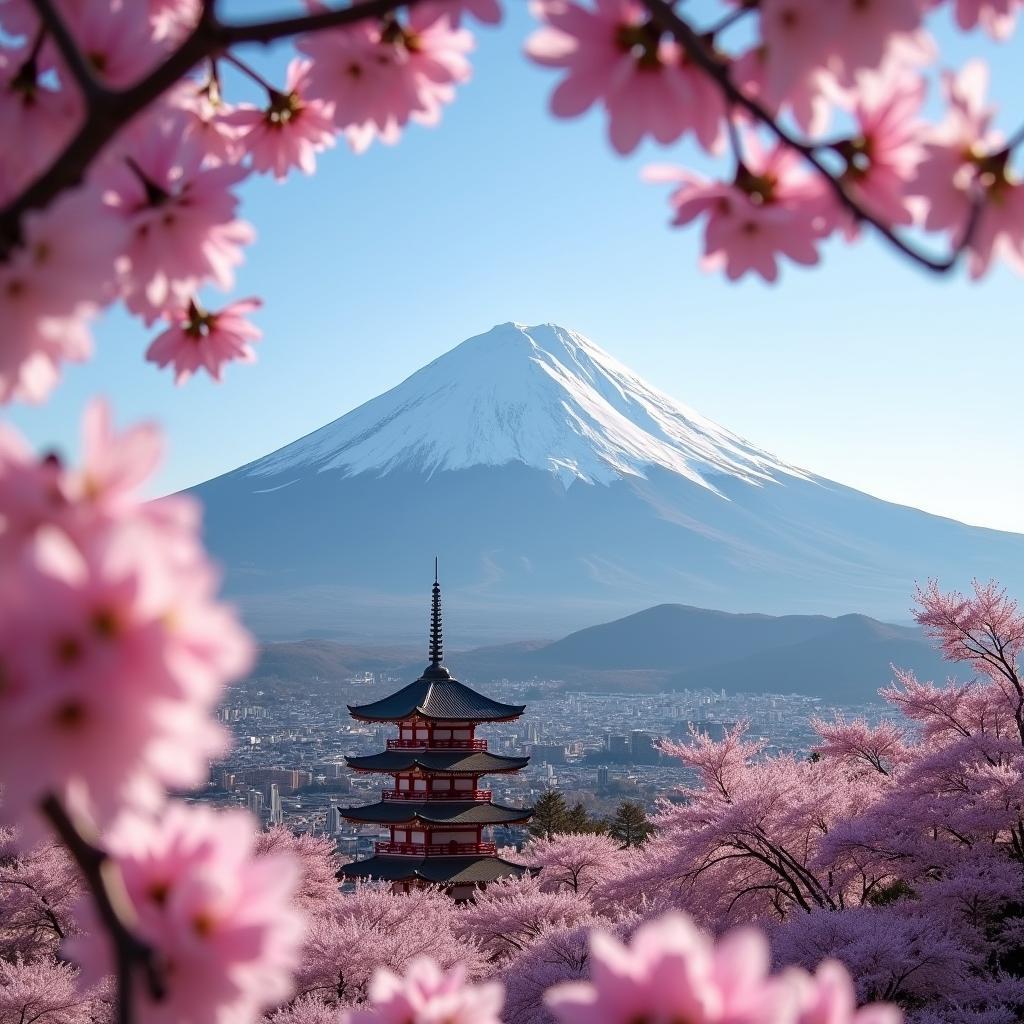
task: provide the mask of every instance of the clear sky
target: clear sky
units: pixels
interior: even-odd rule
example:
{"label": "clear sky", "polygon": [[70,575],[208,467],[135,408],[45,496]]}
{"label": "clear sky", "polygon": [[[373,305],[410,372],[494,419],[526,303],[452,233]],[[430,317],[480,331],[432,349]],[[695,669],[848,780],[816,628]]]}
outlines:
{"label": "clear sky", "polygon": [[[377,147],[358,159],[341,145],[323,158],[321,174],[281,186],[262,178],[244,186],[244,212],[260,233],[240,273],[235,295],[260,294],[267,304],[257,319],[265,332],[257,365],[230,367],[223,387],[197,379],[176,390],[170,376],[141,360],[151,333],[118,314],[98,326],[98,359],[72,371],[47,407],[12,412],[11,418],[39,445],[73,446],[77,418],[89,394],[113,395],[121,422],[155,416],[169,431],[171,450],[158,489],[174,490],[222,473],[305,434],[385,390],[463,339],[506,320],[559,323],[581,331],[658,387],[790,462],[879,496],[968,522],[1024,532],[1024,475],[1022,471],[1024,281],[1001,269],[980,285],[929,277],[897,261],[878,243],[831,247],[818,270],[788,269],[775,288],[753,281],[732,286],[697,269],[699,233],[669,230],[665,191],[638,181],[643,164],[673,157],[654,145],[623,161],[606,144],[602,115],[556,123],[545,111],[553,75],[527,64],[519,52],[531,23],[517,0],[504,27],[480,31],[475,75],[437,129],[411,128],[397,148]],[[1019,34],[996,65],[996,95],[1024,96]],[[262,0],[237,2],[248,17],[274,8]]]}

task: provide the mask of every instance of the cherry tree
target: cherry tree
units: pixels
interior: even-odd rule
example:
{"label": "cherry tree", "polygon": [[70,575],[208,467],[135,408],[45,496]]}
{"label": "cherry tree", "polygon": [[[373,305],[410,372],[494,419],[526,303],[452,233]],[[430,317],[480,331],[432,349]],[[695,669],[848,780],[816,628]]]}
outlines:
{"label": "cherry tree", "polygon": [[16,956],[29,959],[56,953],[63,941],[78,930],[72,910],[81,894],[78,872],[65,850],[51,841],[31,851],[18,851],[12,832],[0,841],[0,959],[11,960]]}
{"label": "cherry tree", "polygon": [[330,1006],[352,1006],[366,1001],[375,972],[381,968],[400,973],[421,957],[429,956],[444,970],[460,965],[474,978],[484,973],[484,961],[471,934],[458,932],[457,916],[448,897],[436,889],[419,889],[409,893],[394,894],[389,886],[363,882],[353,894],[317,906],[308,923],[306,939],[295,975],[294,993]]}
{"label": "cherry tree", "polygon": [[474,898],[473,902],[458,913],[456,926],[459,934],[479,944],[480,950],[493,960],[502,961],[532,947],[537,939],[553,928],[576,926],[593,918],[593,912],[587,900],[561,886],[553,890],[534,877],[526,876],[493,882]]}
{"label": "cherry tree", "polygon": [[11,962],[0,960],[0,1024],[90,1024],[107,1016],[103,990],[83,992],[77,982],[77,972],[71,965],[58,962],[52,958],[42,958],[26,961],[17,958]]}
{"label": "cherry tree", "polygon": [[535,838],[522,850],[521,862],[540,869],[541,886],[548,891],[568,890],[578,896],[589,896],[597,885],[608,880],[611,875],[622,871],[626,859],[621,856],[622,844],[608,835],[586,833],[565,833],[546,838]]}
{"label": "cherry tree", "polygon": [[[84,896],[73,926],[41,880],[12,893],[34,870],[28,860],[9,867],[4,895],[26,934],[10,940],[19,984],[27,991],[49,972],[56,993],[72,975],[41,950],[61,938],[91,978],[114,977],[116,1016],[246,1021],[289,998],[293,968],[310,996],[332,985],[335,1002],[369,999],[366,1017],[421,1019],[439,1005],[486,1021],[501,1012],[496,989],[471,987],[483,961],[478,949],[441,924],[439,895],[398,899],[369,889],[345,902],[330,887],[330,858],[313,843],[255,836],[256,823],[240,814],[215,815],[168,797],[200,783],[227,739],[210,715],[225,686],[248,671],[254,644],[219,595],[219,580],[202,547],[199,508],[179,496],[146,503],[140,493],[162,454],[155,425],[116,430],[111,408],[97,400],[85,411],[81,464],[34,452],[13,430],[0,426],[0,810],[24,848],[58,840],[77,870]],[[470,76],[475,26],[501,20],[499,0],[366,0],[258,21],[227,21],[215,0],[0,0],[0,128],[11,143],[0,154],[0,403],[47,400],[67,363],[90,358],[95,319],[116,305],[138,321],[148,359],[183,383],[200,371],[220,381],[228,364],[255,359],[259,298],[231,294],[256,229],[239,215],[240,189],[251,176],[317,172],[338,139],[355,155],[438,123]],[[663,0],[536,0],[528,59],[563,75],[551,97],[556,118],[604,107],[612,149],[627,154],[645,140],[696,145],[702,167],[651,167],[648,179],[671,183],[674,224],[704,223],[706,269],[775,280],[781,260],[814,265],[829,237],[852,243],[869,231],[915,264],[943,274],[964,261],[975,279],[997,262],[1024,267],[1024,196],[1016,156],[1024,131],[999,124],[982,62],[943,68],[930,28],[951,11],[961,32],[1007,39],[1015,29],[1021,0],[834,0],[711,0],[698,11]],[[846,913],[911,890],[923,913],[940,885],[956,885],[958,920],[978,919],[970,942],[1020,935],[999,889],[1024,852],[1020,790],[1024,703],[1018,667],[1022,616],[998,589],[979,587],[966,599],[923,590],[921,619],[951,658],[967,662],[987,680],[947,691],[905,678],[890,698],[920,729],[922,739],[842,724],[823,729],[822,761],[761,760],[742,734],[674,749],[702,778],[683,806],[664,810],[657,837],[616,874],[597,843],[554,854],[540,883],[601,905],[679,903],[716,927],[740,917],[785,922],[795,914]],[[790,987],[799,1021],[853,1019],[847,985],[830,969]],[[636,968],[641,973],[687,942],[701,971],[720,961],[679,922],[637,937]],[[517,958],[546,942],[558,971],[581,964],[579,922],[545,929]],[[253,66],[250,48],[282,39],[295,43],[275,72]],[[777,983],[736,970],[707,999]],[[351,955],[372,934],[376,959],[396,972],[377,979]],[[604,998],[601,975],[557,1010]],[[320,1018],[313,998],[281,1012]],[[599,940],[601,972],[614,957]],[[988,955],[986,985],[1000,983]],[[429,950],[442,966],[415,964]]]}

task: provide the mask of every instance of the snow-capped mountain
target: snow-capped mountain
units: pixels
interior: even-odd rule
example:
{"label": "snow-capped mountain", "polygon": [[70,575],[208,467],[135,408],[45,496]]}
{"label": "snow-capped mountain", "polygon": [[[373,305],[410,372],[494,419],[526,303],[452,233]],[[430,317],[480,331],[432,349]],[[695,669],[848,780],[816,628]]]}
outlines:
{"label": "snow-capped mountain", "polygon": [[552,323],[533,327],[508,322],[466,342],[420,370],[392,390],[304,438],[246,468],[255,477],[306,471],[379,474],[407,468],[425,474],[515,463],[556,473],[563,482],[609,483],[625,475],[644,476],[648,468],[656,465],[713,490],[713,474],[723,473],[753,482],[803,475],[648,385],[589,339]]}
{"label": "snow-capped mountain", "polygon": [[547,635],[664,601],[766,612],[864,613],[905,620],[915,580],[935,574],[950,585],[963,585],[973,576],[997,576],[1011,585],[1024,583],[1024,536],[978,529],[880,501],[784,463],[647,384],[591,341],[560,326],[505,323],[456,347],[391,390],[294,443],[196,489],[207,506],[207,542],[228,568],[227,586],[262,635],[409,636],[419,628],[432,556],[441,555],[452,634],[463,643],[502,636]]}

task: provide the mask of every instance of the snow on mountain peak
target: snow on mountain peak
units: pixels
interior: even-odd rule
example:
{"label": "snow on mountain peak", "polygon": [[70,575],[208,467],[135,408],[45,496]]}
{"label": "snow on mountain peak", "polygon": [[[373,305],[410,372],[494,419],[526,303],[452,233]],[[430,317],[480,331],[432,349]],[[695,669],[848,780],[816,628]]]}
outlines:
{"label": "snow on mountain peak", "polygon": [[466,341],[413,374],[396,387],[320,429],[243,469],[247,475],[266,476],[305,470],[384,474],[401,468],[426,473],[516,462],[556,473],[566,485],[576,480],[605,484],[626,475],[644,476],[646,468],[657,465],[714,490],[713,476],[725,474],[756,483],[805,474],[737,437],[644,382],[585,336],[550,323],[531,327],[510,321]]}

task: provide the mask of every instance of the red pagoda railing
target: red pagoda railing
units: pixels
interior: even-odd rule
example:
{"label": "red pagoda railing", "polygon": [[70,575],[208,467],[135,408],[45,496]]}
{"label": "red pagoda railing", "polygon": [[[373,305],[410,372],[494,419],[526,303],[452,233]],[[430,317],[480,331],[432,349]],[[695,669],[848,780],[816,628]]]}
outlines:
{"label": "red pagoda railing", "polygon": [[492,790],[478,789],[473,790],[456,790],[437,792],[384,790],[382,794],[383,800],[411,800],[432,802],[437,801],[475,801],[486,802],[492,800]]}
{"label": "red pagoda railing", "polygon": [[387,749],[454,749],[487,750],[487,741],[483,739],[461,740],[434,740],[430,741],[421,739],[387,739]]}
{"label": "red pagoda railing", "polygon": [[496,844],[491,842],[469,843],[459,843],[423,844],[388,842],[377,842],[375,846],[377,854],[425,856],[436,855],[497,854]]}

